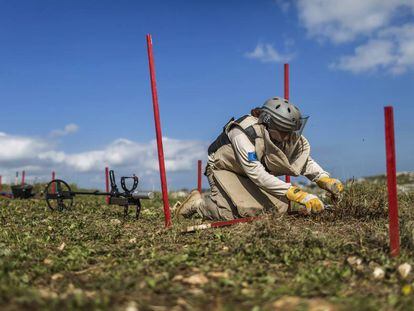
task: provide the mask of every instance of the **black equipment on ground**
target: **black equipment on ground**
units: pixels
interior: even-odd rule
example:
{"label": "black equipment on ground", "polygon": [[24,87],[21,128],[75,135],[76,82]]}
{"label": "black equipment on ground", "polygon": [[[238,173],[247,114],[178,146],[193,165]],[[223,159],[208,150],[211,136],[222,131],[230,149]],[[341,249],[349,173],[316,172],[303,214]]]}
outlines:
{"label": "black equipment on ground", "polygon": [[[74,197],[77,195],[91,195],[108,196],[109,204],[123,206],[124,208],[124,216],[128,215],[129,206],[136,206],[136,219],[138,219],[141,211],[141,199],[153,199],[154,195],[153,192],[138,192],[137,189],[139,181],[137,176],[133,175],[132,177],[121,177],[121,186],[124,192],[119,192],[115,179],[114,171],[110,169],[109,173],[111,188],[111,192],[104,192],[96,191],[92,192],[78,191],[72,191],[69,185],[65,181],[58,179],[53,180],[46,185],[45,193],[45,197],[48,207],[52,210],[62,211],[66,209],[70,209],[73,205]],[[132,184],[131,188],[127,188],[127,181],[132,179]]]}
{"label": "black equipment on ground", "polygon": [[28,199],[34,196],[33,192],[32,194],[33,186],[28,184],[24,184],[22,185],[13,185],[11,186],[12,196],[13,198],[24,199]]}

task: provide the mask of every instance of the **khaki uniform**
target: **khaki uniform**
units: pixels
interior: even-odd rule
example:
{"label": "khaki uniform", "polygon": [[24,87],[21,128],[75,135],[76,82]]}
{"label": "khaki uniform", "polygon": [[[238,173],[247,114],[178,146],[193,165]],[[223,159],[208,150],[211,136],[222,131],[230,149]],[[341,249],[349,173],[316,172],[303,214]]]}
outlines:
{"label": "khaki uniform", "polygon": [[288,203],[285,194],[291,185],[275,177],[285,175],[295,176],[304,175],[313,181],[324,176],[329,176],[310,156],[310,145],[304,136],[297,137],[288,142],[281,144],[276,144],[271,140],[268,132],[264,126],[258,123],[258,119],[249,114],[235,121],[231,120],[227,123],[222,133],[209,147],[209,158],[205,173],[210,185],[211,193],[203,205],[198,208],[198,212],[204,218],[229,220],[234,218],[256,216],[266,211],[287,212]]}

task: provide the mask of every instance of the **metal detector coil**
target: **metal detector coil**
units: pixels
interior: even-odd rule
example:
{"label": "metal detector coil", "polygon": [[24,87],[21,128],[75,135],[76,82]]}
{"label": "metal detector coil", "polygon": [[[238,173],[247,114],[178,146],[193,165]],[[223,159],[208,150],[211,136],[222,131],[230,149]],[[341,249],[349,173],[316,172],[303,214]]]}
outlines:
{"label": "metal detector coil", "polygon": [[[121,177],[121,186],[124,192],[119,191],[116,183],[114,171],[111,169],[109,173],[111,185],[111,191],[107,192],[93,191],[95,192],[73,191],[72,190],[68,183],[60,179],[55,179],[48,183],[45,190],[45,199],[48,206],[52,211],[56,210],[60,211],[72,209],[75,195],[80,195],[109,196],[109,205],[116,205],[124,207],[124,218],[129,214],[129,206],[136,206],[136,219],[138,219],[141,211],[141,199],[153,199],[155,195],[151,192],[138,192],[137,189],[139,181],[137,176],[133,175],[132,177]],[[131,188],[127,188],[126,181],[131,178],[133,182]]]}

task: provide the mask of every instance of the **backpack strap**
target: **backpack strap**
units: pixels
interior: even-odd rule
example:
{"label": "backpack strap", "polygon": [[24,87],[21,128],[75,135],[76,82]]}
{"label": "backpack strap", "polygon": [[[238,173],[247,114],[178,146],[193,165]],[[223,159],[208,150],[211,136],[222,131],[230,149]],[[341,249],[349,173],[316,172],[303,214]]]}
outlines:
{"label": "backpack strap", "polygon": [[255,140],[258,136],[252,124],[251,126],[250,126],[244,129],[240,124],[242,122],[248,117],[251,115],[246,115],[234,121],[234,117],[229,120],[223,128],[222,132],[213,143],[209,146],[208,150],[208,154],[210,155],[215,152],[220,148],[225,145],[231,144],[230,140],[228,137],[227,132],[232,128],[230,127],[236,126],[242,130],[246,135],[249,139],[252,144],[255,145]]}

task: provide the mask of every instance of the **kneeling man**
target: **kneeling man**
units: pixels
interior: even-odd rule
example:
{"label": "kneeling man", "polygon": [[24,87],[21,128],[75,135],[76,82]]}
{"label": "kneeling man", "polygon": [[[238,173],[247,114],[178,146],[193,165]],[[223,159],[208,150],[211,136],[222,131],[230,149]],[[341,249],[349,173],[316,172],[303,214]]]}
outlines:
{"label": "kneeling man", "polygon": [[253,109],[251,113],[236,120],[232,119],[224,127],[223,131],[208,149],[208,162],[205,173],[210,184],[211,194],[204,199],[197,190],[193,190],[183,203],[174,213],[187,218],[197,214],[205,219],[214,220],[231,220],[236,218],[256,216],[264,212],[275,210],[280,213],[287,212],[289,205],[289,201],[299,204],[304,214],[319,213],[324,210],[324,205],[318,197],[278,178],[283,175],[298,176],[303,175],[337,198],[343,190],[343,186],[339,180],[331,178],[310,155],[310,144],[302,134],[307,118],[302,116],[298,108],[287,100],[276,96],[266,101],[262,107]]}

